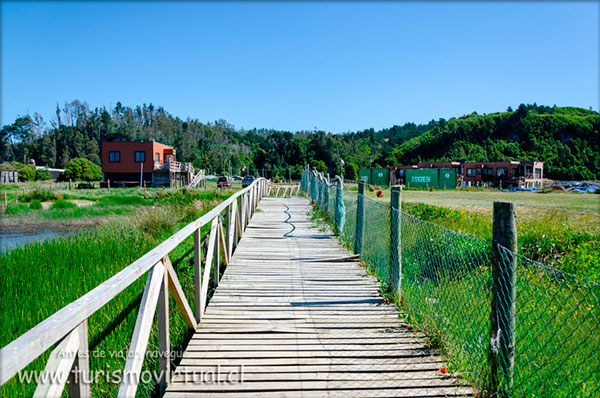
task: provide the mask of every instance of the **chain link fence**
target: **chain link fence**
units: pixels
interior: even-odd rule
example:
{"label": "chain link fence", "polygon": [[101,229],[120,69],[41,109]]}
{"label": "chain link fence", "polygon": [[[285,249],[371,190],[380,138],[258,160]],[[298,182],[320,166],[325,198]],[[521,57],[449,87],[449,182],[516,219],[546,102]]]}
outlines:
{"label": "chain link fence", "polygon": [[[345,192],[340,178],[332,185],[318,173],[304,170],[301,189],[310,194],[313,202],[325,212],[343,242],[361,256],[379,280],[397,295],[397,302],[409,316],[414,326],[426,333],[448,358],[451,371],[462,376],[484,395],[501,396],[595,397],[600,395],[600,284],[570,275],[521,256],[492,240],[477,239],[416,218],[401,211],[400,193],[395,201],[393,187],[391,205],[365,197],[363,183],[358,192]],[[335,214],[342,207],[346,218],[340,226]],[[327,191],[327,206],[318,193]]]}

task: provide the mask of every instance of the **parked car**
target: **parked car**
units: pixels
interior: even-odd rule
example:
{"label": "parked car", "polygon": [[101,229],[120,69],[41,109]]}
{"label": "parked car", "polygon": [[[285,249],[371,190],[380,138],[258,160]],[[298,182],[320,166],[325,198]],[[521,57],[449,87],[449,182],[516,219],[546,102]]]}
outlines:
{"label": "parked car", "polygon": [[225,176],[219,176],[217,180],[217,187],[220,188],[225,188],[223,187],[229,188],[232,186],[231,182],[229,178]]}
{"label": "parked car", "polygon": [[248,175],[244,177],[242,181],[242,188],[244,188],[251,185],[254,182],[255,178],[255,177],[251,175]]}

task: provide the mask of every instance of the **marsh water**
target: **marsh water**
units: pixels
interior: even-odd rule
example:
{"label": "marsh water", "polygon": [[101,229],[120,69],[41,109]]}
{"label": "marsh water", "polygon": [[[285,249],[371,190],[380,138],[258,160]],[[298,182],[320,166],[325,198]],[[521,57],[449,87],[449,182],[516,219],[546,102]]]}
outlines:
{"label": "marsh water", "polygon": [[46,240],[54,239],[59,237],[72,235],[78,232],[72,231],[68,232],[62,231],[57,231],[50,229],[45,229],[37,232],[21,233],[4,233],[0,232],[0,253],[4,253],[15,248],[23,245],[27,243]]}

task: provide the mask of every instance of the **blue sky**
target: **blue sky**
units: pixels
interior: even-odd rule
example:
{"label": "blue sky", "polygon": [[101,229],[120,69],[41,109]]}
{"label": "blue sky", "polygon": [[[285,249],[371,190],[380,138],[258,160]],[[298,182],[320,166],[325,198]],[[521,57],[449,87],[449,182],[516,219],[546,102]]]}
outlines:
{"label": "blue sky", "polygon": [[48,121],[58,103],[79,99],[92,107],[114,105],[118,101],[130,106],[146,103],[162,106],[173,115],[213,121],[223,117],[238,128],[264,127],[295,131],[316,128],[332,132],[387,127],[397,124],[457,116],[474,111],[488,113],[528,103],[599,108],[599,2],[570,3],[566,2],[505,2],[437,2],[319,3],[236,2],[228,3],[192,2],[165,3],[157,2],[36,2],[6,2],[2,3],[1,60],[1,124],[11,123],[16,116],[39,111]]}

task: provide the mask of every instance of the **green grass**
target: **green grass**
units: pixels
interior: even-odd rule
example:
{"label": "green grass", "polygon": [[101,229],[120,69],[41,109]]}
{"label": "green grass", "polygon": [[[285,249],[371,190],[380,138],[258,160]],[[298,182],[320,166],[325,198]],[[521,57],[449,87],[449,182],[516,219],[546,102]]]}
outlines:
{"label": "green grass", "polygon": [[77,205],[73,202],[62,199],[58,200],[57,200],[52,203],[52,209],[70,209],[77,208]]}
{"label": "green grass", "polygon": [[[121,270],[168,237],[177,229],[209,210],[218,202],[213,200],[198,206],[171,205],[141,212],[101,227],[95,231],[49,241],[25,245],[0,255],[0,269],[6,277],[0,295],[0,307],[2,311],[2,327],[0,331],[0,346],[4,346],[67,304],[80,297]],[[101,309],[89,318],[90,366],[93,371],[123,369],[126,360],[119,355],[127,352],[146,278],[145,274]],[[190,334],[176,305],[171,298],[170,303],[170,331],[172,350],[180,354]],[[192,308],[194,307],[192,258],[188,258],[174,267]],[[0,396],[20,397],[31,396],[35,388],[35,383],[20,383],[16,377],[0,387]],[[117,385],[102,379],[92,385],[93,396],[115,396],[118,389]],[[173,263],[193,246],[192,236],[176,248],[170,256]],[[28,366],[26,370],[43,371],[49,351]],[[148,352],[156,353],[159,347],[155,324],[151,334]],[[152,396],[155,386],[151,384],[141,384],[138,390],[138,396],[145,397]],[[83,208],[48,211],[47,215],[70,211],[107,211],[101,208]],[[144,369],[157,369],[157,360],[150,354],[144,364]]]}

